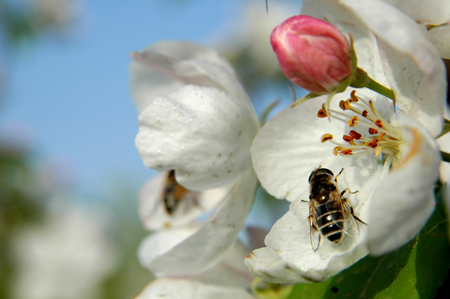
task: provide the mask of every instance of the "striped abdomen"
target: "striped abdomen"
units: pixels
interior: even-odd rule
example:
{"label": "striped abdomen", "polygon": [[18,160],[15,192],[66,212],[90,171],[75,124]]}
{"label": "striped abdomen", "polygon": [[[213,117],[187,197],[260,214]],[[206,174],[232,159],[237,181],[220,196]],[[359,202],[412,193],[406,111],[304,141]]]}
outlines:
{"label": "striped abdomen", "polygon": [[344,219],[342,211],[342,208],[336,200],[330,199],[325,202],[317,205],[315,209],[318,228],[322,235],[332,242],[338,244],[342,237],[344,226]]}

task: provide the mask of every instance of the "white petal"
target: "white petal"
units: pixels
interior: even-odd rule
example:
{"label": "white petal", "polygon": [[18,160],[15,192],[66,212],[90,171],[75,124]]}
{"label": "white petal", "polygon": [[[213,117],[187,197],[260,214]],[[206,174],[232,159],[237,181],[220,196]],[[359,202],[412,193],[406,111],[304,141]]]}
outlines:
{"label": "white petal", "polygon": [[403,130],[403,137],[409,145],[409,151],[403,159],[378,186],[374,193],[370,207],[368,237],[368,243],[372,255],[380,255],[396,249],[405,244],[415,236],[425,224],[435,208],[435,203],[433,189],[439,174],[440,153],[434,140],[418,123],[403,113],[399,118],[399,123]]}
{"label": "white petal", "polygon": [[445,106],[447,86],[445,68],[439,53],[432,43],[428,40],[420,26],[412,19],[396,8],[381,1],[372,0],[368,1],[350,0],[341,1],[353,9],[365,23],[368,28],[376,34],[384,57],[383,61],[388,81],[396,95],[397,103],[402,109],[417,119],[435,136],[440,134],[442,126],[442,114]]}
{"label": "white petal", "polygon": [[281,259],[274,250],[268,247],[265,247],[254,250],[245,260],[245,263],[249,268],[251,272],[267,281],[275,283],[295,283],[308,281],[302,275],[302,273],[298,273],[290,266],[290,262]]}
{"label": "white petal", "polygon": [[[183,227],[175,228],[170,228],[163,230],[154,232],[145,238],[141,243],[138,249],[138,257],[140,262],[142,266],[149,269],[150,271],[155,272],[152,266],[155,260],[168,252],[174,247],[181,242],[196,232],[201,227],[201,223],[191,223]],[[157,273],[152,273],[156,276],[158,276]]]}
{"label": "white petal", "polygon": [[[309,199],[309,192],[304,192],[291,204],[290,209],[274,226],[266,238],[265,242],[268,247],[256,250],[246,259],[246,263],[254,274],[274,282],[286,282],[293,283],[322,281],[350,266],[368,253],[365,241],[366,225],[359,224],[359,234],[355,233],[350,230],[344,236],[339,246],[323,238],[318,250],[314,252],[311,245],[310,230],[308,219],[309,213],[309,203],[301,201]],[[368,213],[367,205],[373,191],[380,179],[381,171],[371,169],[355,167],[347,167],[337,181],[340,189],[349,188],[354,191],[358,190],[359,192],[349,197],[357,216],[365,221]]]}
{"label": "white petal", "polygon": [[188,85],[167,96],[159,96],[141,113],[138,120],[140,129],[136,139],[136,145],[146,166],[158,170],[176,170],[176,180],[182,185],[191,190],[204,190],[228,185],[243,171],[251,167],[250,152],[249,148],[256,133],[259,128],[259,124],[253,111],[240,100],[220,90],[213,88]]}
{"label": "white petal", "polygon": [[[250,252],[241,242],[237,241],[228,250],[223,253],[221,260],[210,269],[203,272],[177,276],[180,277],[189,277],[190,279],[210,284],[249,288],[254,277],[248,270],[244,263],[244,259]],[[154,271],[153,265],[154,261],[178,244],[196,232],[202,226],[198,223],[194,223],[181,228],[167,229],[153,233],[143,240],[138,251],[138,256],[142,266]],[[185,267],[181,263],[178,267]],[[159,276],[156,272],[152,274]]]}
{"label": "white petal", "polygon": [[157,298],[184,299],[212,299],[210,298],[219,299],[253,299],[253,297],[243,289],[210,285],[190,280],[174,279],[157,279],[152,282],[141,291],[134,299],[153,299]]}
{"label": "white petal", "polygon": [[436,25],[444,23],[450,21],[450,2],[446,0],[429,0],[425,1],[419,0],[382,0],[395,6],[414,19],[420,23],[425,24],[432,24]]}
{"label": "white petal", "polygon": [[244,263],[244,259],[250,252],[241,242],[237,241],[225,254],[222,260],[210,270],[190,277],[191,279],[205,283],[226,286],[240,287],[249,289],[254,278]]}
{"label": "white petal", "polygon": [[[150,270],[157,277],[180,276],[193,275],[203,272],[217,264],[221,260],[228,250],[234,243],[240,230],[244,227],[245,220],[251,208],[257,183],[256,177],[252,170],[248,169],[236,182],[230,189],[226,198],[211,217],[196,232],[194,227],[189,228],[185,227],[185,231],[172,229],[173,233],[165,241],[166,235],[166,231],[158,232],[143,241],[139,250],[139,257],[142,265]],[[159,236],[160,239],[156,241],[151,240],[154,235]],[[161,244],[156,247],[156,243]]]}
{"label": "white petal", "polygon": [[[435,27],[430,30],[427,32],[427,36],[440,52],[441,57],[446,59],[450,59],[450,24],[446,24],[441,26]],[[450,4],[450,1],[447,2]]]}
{"label": "white petal", "polygon": [[242,100],[247,105],[251,107],[250,101],[245,91],[239,82],[233,68],[229,62],[212,49],[194,43],[175,41],[162,41],[151,46],[142,52],[136,52],[132,54],[133,61],[130,67],[131,77],[132,94],[139,111],[143,110],[157,95],[168,94],[187,84],[194,84],[200,86],[207,86],[221,89]]}
{"label": "white petal", "polygon": [[[320,138],[324,133],[331,133],[339,143],[342,137],[350,130],[347,124],[334,119],[330,122],[325,118],[317,118],[317,112],[326,100],[326,95],[312,99],[293,108],[287,107],[267,122],[257,135],[252,146],[252,157],[255,170],[262,185],[270,194],[280,199],[285,198],[291,202],[301,193],[309,187],[308,180],[310,173],[316,168],[320,166],[331,169],[336,174],[341,168],[353,165],[363,165],[367,167],[376,167],[376,160],[374,155],[367,155],[351,158],[333,155],[335,145],[329,142],[321,143]],[[347,99],[350,92],[350,89],[344,93],[336,95],[331,102],[331,109],[339,109],[338,104],[341,99]]]}
{"label": "white petal", "polygon": [[139,194],[139,214],[144,227],[149,230],[157,230],[170,227],[178,227],[186,225],[215,207],[225,198],[228,190],[225,188],[207,190],[199,192],[190,191],[190,195],[181,199],[173,214],[169,214],[164,204],[164,192],[168,171],[159,174],[148,181],[142,188]]}

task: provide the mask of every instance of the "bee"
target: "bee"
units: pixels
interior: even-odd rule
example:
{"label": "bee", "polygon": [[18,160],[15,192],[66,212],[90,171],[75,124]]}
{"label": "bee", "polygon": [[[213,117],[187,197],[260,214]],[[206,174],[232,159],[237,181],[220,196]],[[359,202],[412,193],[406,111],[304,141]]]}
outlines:
{"label": "bee", "polygon": [[352,194],[358,191],[352,193],[348,187],[341,193],[337,187],[337,179],[343,170],[343,168],[335,178],[332,171],[328,169],[319,167],[312,172],[308,180],[310,187],[309,215],[308,218],[310,226],[310,235],[312,248],[315,252],[319,247],[322,235],[335,244],[339,244],[344,234],[348,228],[346,228],[346,223],[349,219],[349,225],[355,227],[359,234],[359,227],[358,223],[367,224],[354,215],[354,211],[352,205],[344,195],[348,190]]}
{"label": "bee", "polygon": [[166,211],[171,217],[177,211],[181,202],[185,200],[191,201],[193,204],[198,206],[197,193],[193,191],[187,189],[179,184],[178,183],[175,178],[175,170],[170,170],[166,179],[165,186],[163,193],[163,197],[164,205]]}

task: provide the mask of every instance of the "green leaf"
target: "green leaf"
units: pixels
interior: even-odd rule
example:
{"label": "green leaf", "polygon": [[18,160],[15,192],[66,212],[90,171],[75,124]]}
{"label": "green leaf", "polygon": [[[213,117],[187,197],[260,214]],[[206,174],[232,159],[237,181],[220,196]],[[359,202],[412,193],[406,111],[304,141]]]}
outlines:
{"label": "green leaf", "polygon": [[289,299],[300,298],[375,298],[379,299],[390,298],[433,298],[439,288],[445,281],[450,263],[449,255],[450,249],[447,239],[447,220],[443,204],[439,204],[436,210],[421,233],[413,240],[398,250],[380,257],[373,257],[369,256],[361,260],[350,268],[331,278],[321,283],[313,284],[299,284],[294,287]]}
{"label": "green leaf", "polygon": [[285,284],[276,284],[264,281],[260,278],[256,278],[252,283],[252,292],[260,299],[284,299],[288,298],[292,290],[293,285]]}

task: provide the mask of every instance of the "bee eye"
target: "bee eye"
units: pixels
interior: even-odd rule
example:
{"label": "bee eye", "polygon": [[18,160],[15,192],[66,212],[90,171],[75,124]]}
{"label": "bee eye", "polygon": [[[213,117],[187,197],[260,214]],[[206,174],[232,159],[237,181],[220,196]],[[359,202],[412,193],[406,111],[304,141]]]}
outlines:
{"label": "bee eye", "polygon": [[315,175],[315,171],[313,171],[310,175],[308,179],[308,182],[309,184],[313,175],[314,173]]}
{"label": "bee eye", "polygon": [[324,174],[325,173],[329,174],[334,177],[334,175],[332,171],[328,169],[324,168],[321,168],[321,170]]}

